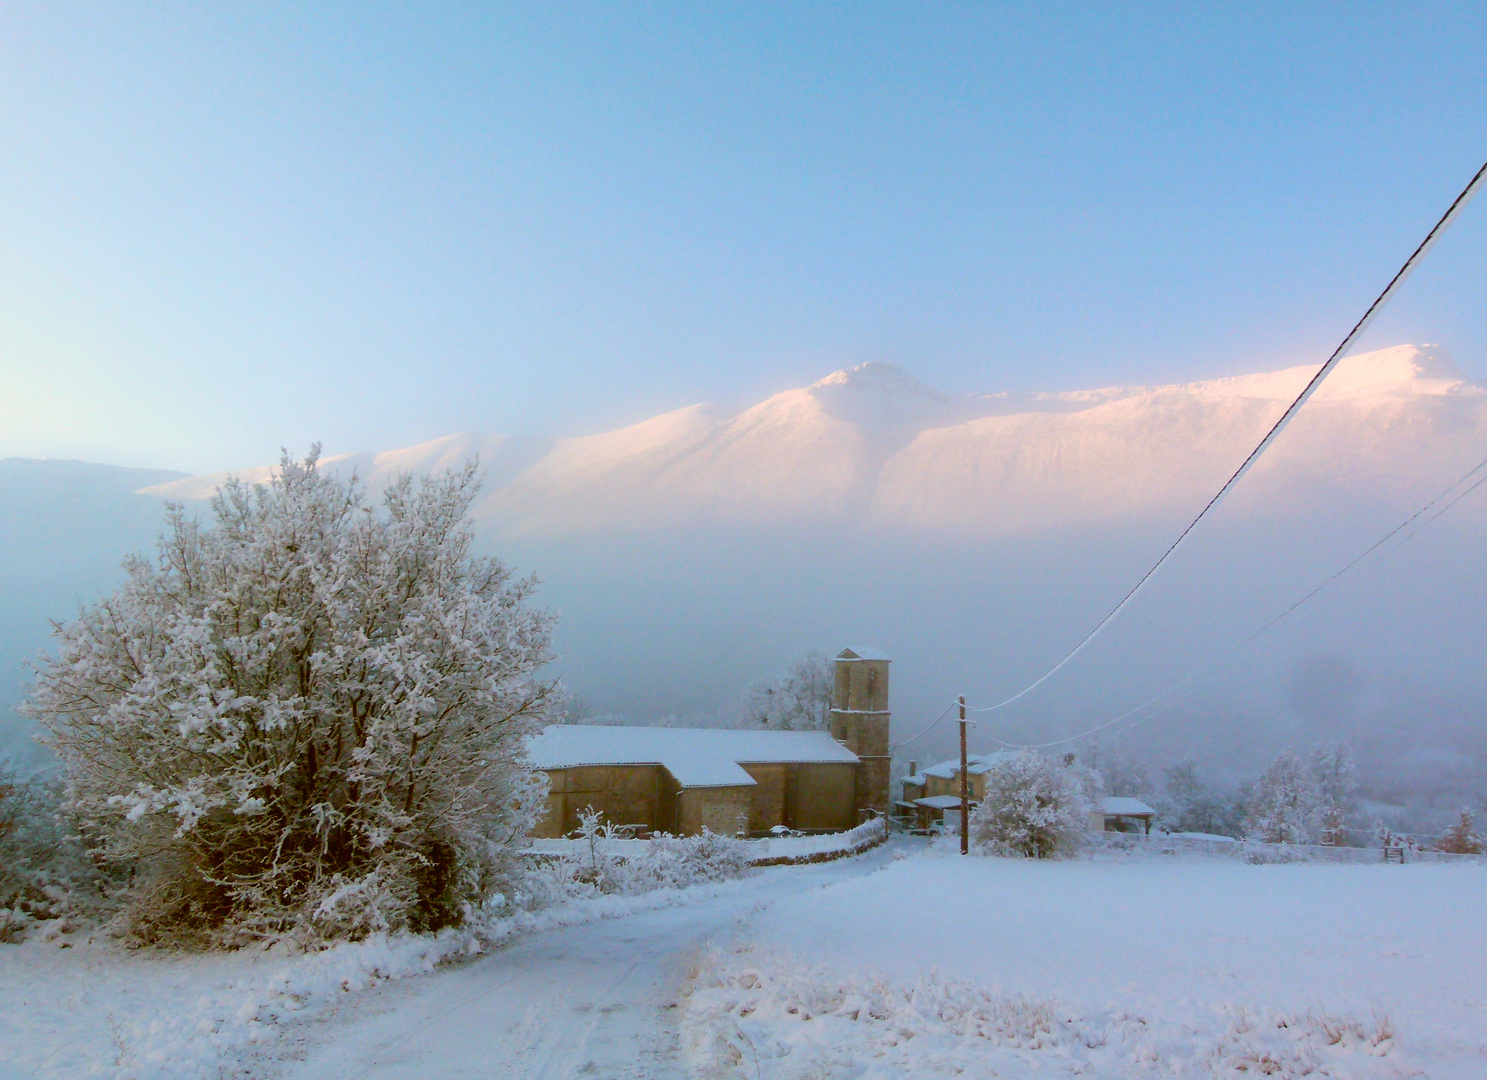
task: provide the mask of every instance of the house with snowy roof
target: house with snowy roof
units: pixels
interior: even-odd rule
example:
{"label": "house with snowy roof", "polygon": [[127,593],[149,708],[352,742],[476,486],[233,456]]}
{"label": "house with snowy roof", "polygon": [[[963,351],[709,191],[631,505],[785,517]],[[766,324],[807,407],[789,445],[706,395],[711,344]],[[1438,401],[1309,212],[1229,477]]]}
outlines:
{"label": "house with snowy roof", "polygon": [[[946,812],[957,813],[960,806],[960,763],[957,757],[920,770],[917,762],[909,762],[909,774],[899,780],[903,793],[895,802],[895,812],[901,818],[906,818],[915,828],[926,829],[943,820]],[[1150,832],[1156,811],[1139,799],[1128,797],[1103,797],[1089,814],[1091,831]],[[967,800],[973,806],[985,798],[985,776],[998,762],[1015,755],[1014,751],[1001,750],[986,755],[967,755]]]}
{"label": "house with snowy roof", "polygon": [[[956,757],[920,770],[917,762],[910,762],[910,774],[900,779],[902,794],[894,805],[899,816],[908,818],[914,827],[926,828],[943,819],[945,811],[958,811],[960,804],[960,762]],[[967,755],[968,801],[973,805],[979,802],[985,795],[985,774],[999,761],[1010,755],[1006,750],[982,755]]]}
{"label": "house with snowy roof", "polygon": [[811,833],[851,829],[870,813],[887,814],[889,801],[888,713],[888,658],[875,650],[848,648],[836,656],[830,731],[781,731],[628,726],[553,725],[531,740],[527,751],[533,766],[548,777],[547,810],[532,834],[538,837],[564,836],[578,827],[578,813],[590,807],[603,811],[606,821],[642,832],[764,834],[778,825]]}

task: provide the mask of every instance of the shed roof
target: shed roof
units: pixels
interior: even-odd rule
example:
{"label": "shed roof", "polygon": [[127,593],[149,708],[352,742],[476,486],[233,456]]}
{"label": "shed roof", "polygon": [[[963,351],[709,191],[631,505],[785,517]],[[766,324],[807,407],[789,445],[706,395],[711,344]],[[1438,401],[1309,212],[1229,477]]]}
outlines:
{"label": "shed roof", "polygon": [[771,731],[583,725],[553,725],[531,740],[528,751],[532,764],[539,769],[611,765],[659,765],[665,767],[683,788],[702,787],[750,786],[756,783],[739,763],[857,763],[859,758],[823,731]]}
{"label": "shed roof", "polygon": [[943,810],[959,807],[961,802],[960,797],[949,795],[939,795],[920,798],[913,800],[915,805],[922,806],[927,808]]}
{"label": "shed roof", "polygon": [[1107,816],[1152,816],[1156,813],[1152,808],[1140,800],[1132,797],[1105,797],[1100,802],[1100,811]]}

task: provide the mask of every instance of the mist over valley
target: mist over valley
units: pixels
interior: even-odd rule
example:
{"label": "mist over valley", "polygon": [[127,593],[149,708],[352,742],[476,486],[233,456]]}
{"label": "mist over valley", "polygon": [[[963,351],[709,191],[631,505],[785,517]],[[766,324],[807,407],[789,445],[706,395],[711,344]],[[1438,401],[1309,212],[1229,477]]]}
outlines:
{"label": "mist over valley", "polygon": [[[321,468],[362,478],[373,498],[400,470],[425,475],[479,457],[486,479],[473,511],[481,546],[543,582],[539,600],[559,613],[556,668],[585,714],[643,724],[667,717],[735,724],[746,690],[803,651],[870,642],[893,656],[893,738],[918,732],[959,692],[978,705],[1000,700],[1049,667],[1113,606],[1279,415],[1312,371],[1300,368],[1180,385],[1041,394],[944,395],[893,365],[872,362],[738,410],[697,404],[617,430],[572,439],[461,434],[402,449],[324,455]],[[1384,547],[1239,654],[1207,667],[1478,464],[1487,446],[1487,396],[1439,347],[1404,345],[1347,358],[1269,454],[1126,612],[1055,679],[975,729],[981,748],[1061,739],[1112,720],[1195,672],[1176,692],[1071,748],[1085,754],[1132,754],[1152,770],[1190,756],[1227,783],[1255,775],[1281,749],[1347,741],[1359,758],[1367,798],[1408,811],[1420,828],[1487,792],[1481,720],[1487,697],[1481,654],[1487,595],[1480,569],[1483,505],[1469,497],[1401,548]],[[201,476],[70,462],[6,459],[0,477],[11,514],[0,538],[0,697],[8,752],[30,759],[29,728],[13,711],[26,690],[22,660],[47,646],[48,619],[65,619],[116,583],[125,553],[151,550],[168,499],[200,514],[226,474]],[[951,753],[949,724],[897,752],[904,763]],[[247,463],[234,475],[262,483],[275,466]]]}

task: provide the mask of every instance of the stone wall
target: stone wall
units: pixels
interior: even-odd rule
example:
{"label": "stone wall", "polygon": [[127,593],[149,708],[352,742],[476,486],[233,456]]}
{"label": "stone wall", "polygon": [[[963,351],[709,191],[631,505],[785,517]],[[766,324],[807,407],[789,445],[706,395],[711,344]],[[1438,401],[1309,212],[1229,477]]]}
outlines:
{"label": "stone wall", "polygon": [[856,811],[870,809],[885,817],[890,811],[892,798],[889,740],[889,661],[885,659],[864,659],[847,649],[836,657],[830,732],[833,737],[859,756],[854,801]]}
{"label": "stone wall", "polygon": [[750,816],[753,786],[738,786],[734,787],[697,787],[683,790],[680,795],[678,832],[685,834],[699,834],[704,827],[715,833],[732,836],[738,833],[741,820],[746,824]]}
{"label": "stone wall", "polygon": [[786,826],[805,831],[831,831],[853,828],[859,823],[856,793],[859,766],[848,763],[803,763],[787,766]]}
{"label": "stone wall", "polygon": [[756,786],[751,789],[751,799],[748,829],[751,835],[764,835],[775,825],[788,824],[786,803],[788,766],[782,763],[746,764],[741,766],[756,782]]}
{"label": "stone wall", "polygon": [[555,837],[564,835],[579,827],[578,813],[590,805],[604,812],[604,821],[619,825],[642,825],[654,831],[673,831],[676,826],[676,783],[664,768],[654,765],[577,766],[548,772],[549,788],[546,812],[532,832],[535,837]]}
{"label": "stone wall", "polygon": [[641,825],[652,831],[695,833],[705,824],[711,831],[735,834],[739,814],[745,814],[749,834],[764,835],[777,824],[810,832],[850,829],[858,824],[856,789],[858,765],[843,763],[749,764],[742,766],[757,783],[750,786],[687,789],[683,793],[667,769],[653,765],[584,766],[550,770],[546,812],[531,834],[544,839],[566,835],[579,828],[578,813],[590,805],[602,811],[605,821],[618,825]]}

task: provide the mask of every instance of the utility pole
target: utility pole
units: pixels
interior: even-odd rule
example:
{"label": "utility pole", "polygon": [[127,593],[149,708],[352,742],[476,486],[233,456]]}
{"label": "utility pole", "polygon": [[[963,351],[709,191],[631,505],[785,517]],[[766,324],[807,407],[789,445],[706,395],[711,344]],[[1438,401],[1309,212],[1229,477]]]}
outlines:
{"label": "utility pole", "polygon": [[969,799],[967,748],[967,729],[965,695],[959,695],[960,749],[960,850],[962,855],[967,855],[969,850],[968,843]]}

